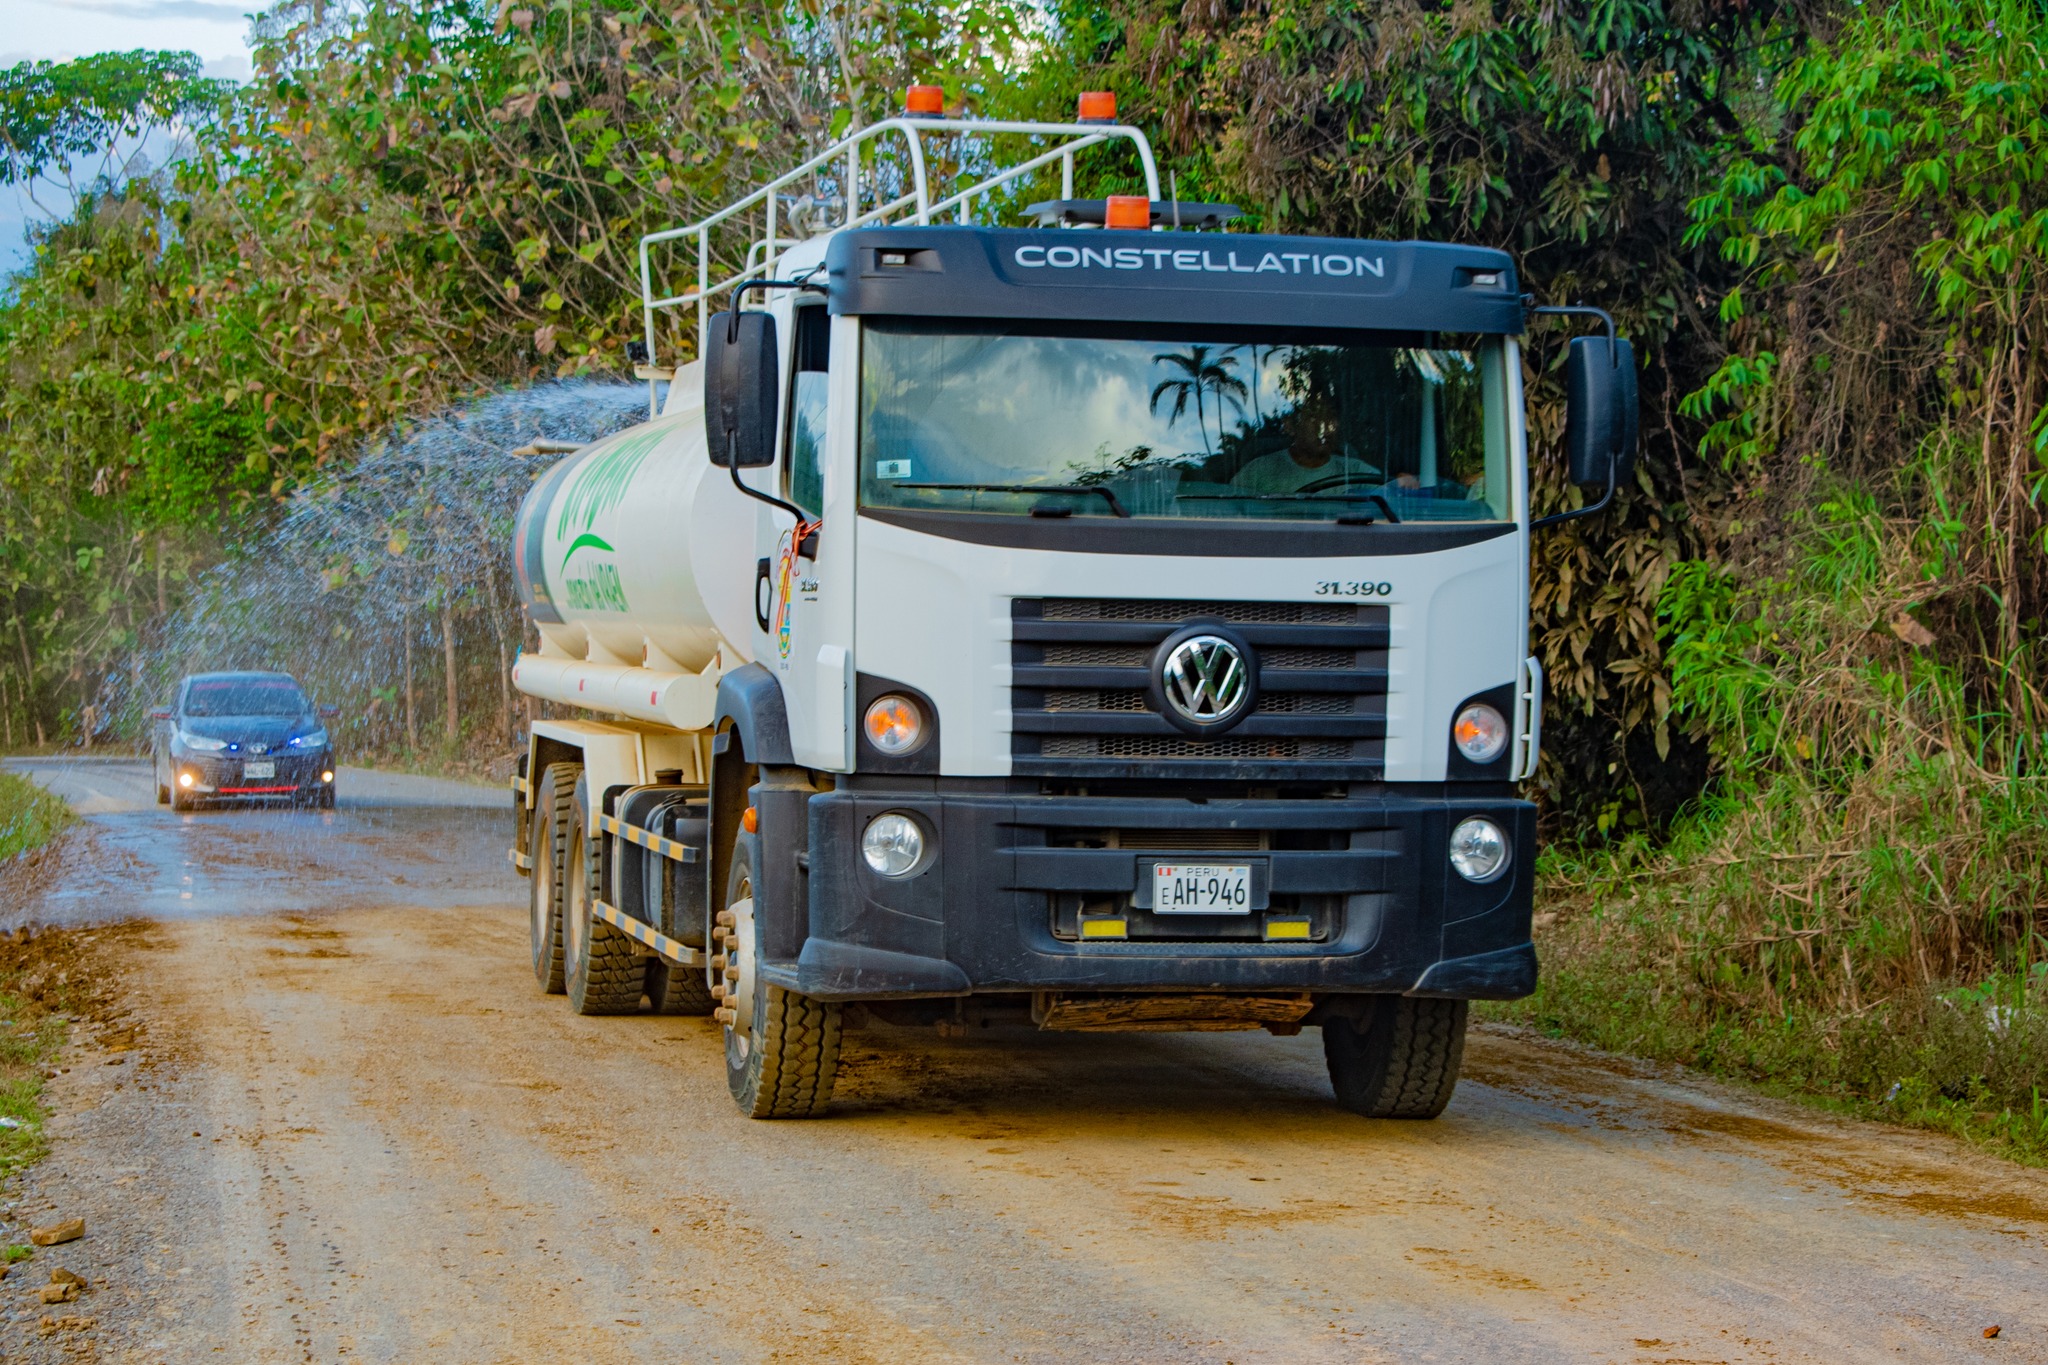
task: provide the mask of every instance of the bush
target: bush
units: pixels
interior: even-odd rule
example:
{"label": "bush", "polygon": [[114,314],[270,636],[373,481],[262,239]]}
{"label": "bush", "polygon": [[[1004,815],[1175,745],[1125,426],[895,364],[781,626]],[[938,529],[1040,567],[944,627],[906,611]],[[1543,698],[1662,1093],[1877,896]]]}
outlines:
{"label": "bush", "polygon": [[53,838],[76,819],[68,805],[29,779],[17,773],[0,771],[0,861],[9,860],[40,847]]}

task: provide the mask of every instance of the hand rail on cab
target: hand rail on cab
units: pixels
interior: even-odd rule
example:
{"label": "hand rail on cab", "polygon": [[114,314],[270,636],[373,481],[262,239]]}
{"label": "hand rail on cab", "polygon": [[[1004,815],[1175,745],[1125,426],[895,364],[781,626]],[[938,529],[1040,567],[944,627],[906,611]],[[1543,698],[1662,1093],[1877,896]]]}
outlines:
{"label": "hand rail on cab", "polygon": [[[695,303],[700,337],[707,322],[711,300],[752,278],[774,278],[783,248],[804,238],[779,235],[779,191],[844,161],[843,220],[834,230],[884,224],[903,216],[920,225],[952,210],[962,224],[973,222],[974,201],[1057,161],[1061,165],[1062,198],[1073,198],[1076,153],[1120,140],[1133,145],[1143,169],[1148,199],[1161,199],[1157,166],[1149,140],[1139,128],[1120,124],[957,119],[937,117],[898,117],[879,122],[851,134],[753,192],[696,223],[645,235],[639,241],[639,263],[643,302],[644,343],[650,365],[655,359],[657,313]],[[933,200],[924,139],[933,134],[957,134],[974,138],[1009,134],[1061,140],[1022,162],[996,170],[953,194]],[[911,187],[862,212],[862,150],[894,135],[903,137]],[[764,207],[765,234],[750,244],[740,271],[714,282],[711,278],[711,231],[757,207]],[[678,295],[655,296],[650,248],[658,244],[690,239],[696,244],[696,284]],[[656,414],[656,379],[649,378],[650,417]],[[887,192],[871,170],[870,186],[877,197]]]}

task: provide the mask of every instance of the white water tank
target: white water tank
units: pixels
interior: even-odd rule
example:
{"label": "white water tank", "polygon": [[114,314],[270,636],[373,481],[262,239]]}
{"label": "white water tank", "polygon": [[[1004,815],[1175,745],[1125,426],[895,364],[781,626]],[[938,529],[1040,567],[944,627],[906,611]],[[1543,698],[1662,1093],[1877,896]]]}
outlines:
{"label": "white water tank", "polygon": [[728,666],[751,658],[755,504],[732,488],[729,473],[708,461],[702,409],[702,366],[694,363],[679,370],[662,416],[595,442],[561,461],[537,482],[522,503],[515,528],[514,564],[521,600],[552,652],[601,664],[643,666],[661,672],[702,671],[723,647]]}

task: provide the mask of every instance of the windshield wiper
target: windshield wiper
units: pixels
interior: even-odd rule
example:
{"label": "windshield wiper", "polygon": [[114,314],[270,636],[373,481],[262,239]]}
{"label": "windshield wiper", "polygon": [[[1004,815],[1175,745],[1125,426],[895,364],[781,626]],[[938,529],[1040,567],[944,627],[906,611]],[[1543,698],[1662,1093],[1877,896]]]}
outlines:
{"label": "windshield wiper", "polygon": [[1104,486],[1074,485],[1036,485],[957,483],[889,483],[890,487],[906,489],[938,491],[980,491],[1023,494],[1058,493],[1102,496],[1116,516],[1128,519],[1131,515],[1112,490]]}
{"label": "windshield wiper", "polygon": [[1230,494],[1177,494],[1177,500],[1228,500],[1322,502],[1376,502],[1386,514],[1386,519],[1393,524],[1401,524],[1401,519],[1381,493],[1342,494],[1256,493],[1245,492]]}

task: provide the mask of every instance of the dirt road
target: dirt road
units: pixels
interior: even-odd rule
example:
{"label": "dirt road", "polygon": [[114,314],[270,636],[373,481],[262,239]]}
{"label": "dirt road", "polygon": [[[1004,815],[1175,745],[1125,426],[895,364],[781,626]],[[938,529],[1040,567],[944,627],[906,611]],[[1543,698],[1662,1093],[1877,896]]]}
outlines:
{"label": "dirt road", "polygon": [[[101,932],[92,951],[118,971],[134,1016],[79,1040],[52,1086],[57,1150],[21,1184],[11,1223],[83,1213],[90,1235],[0,1283],[9,1361],[1121,1361],[1147,1362],[2048,1360],[2048,1178],[1963,1154],[1946,1142],[1813,1116],[1500,1031],[1478,1032],[1451,1111],[1436,1124],[1372,1123],[1332,1107],[1315,1035],[988,1035],[955,1040],[879,1027],[849,1035],[850,1064],[829,1120],[749,1123],[729,1105],[710,1023],[676,1018],[582,1019],[532,987],[521,896],[490,812],[377,803],[359,787],[357,806],[330,817],[107,812],[143,872],[124,893],[103,889],[100,915],[161,909],[160,871],[201,860],[233,913],[214,914],[203,886],[179,918]],[[222,845],[256,868],[281,820],[343,908],[321,909],[279,884],[277,910],[250,914],[261,875],[219,872]],[[95,1325],[45,1331],[20,1284],[56,1262],[86,1273],[96,1287],[67,1311]],[[134,1031],[137,1051],[108,1066],[105,1043]],[[97,781],[119,806],[118,773]]]}

